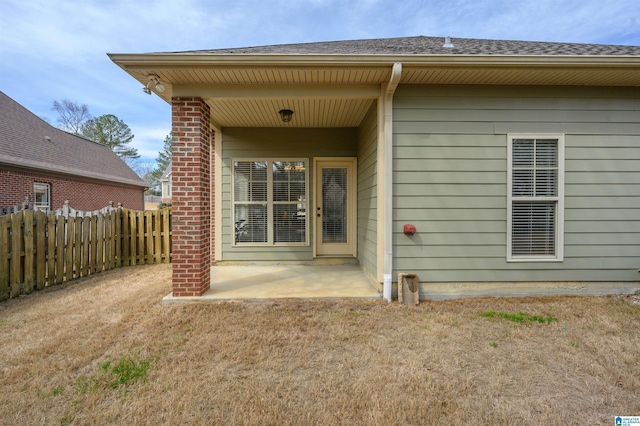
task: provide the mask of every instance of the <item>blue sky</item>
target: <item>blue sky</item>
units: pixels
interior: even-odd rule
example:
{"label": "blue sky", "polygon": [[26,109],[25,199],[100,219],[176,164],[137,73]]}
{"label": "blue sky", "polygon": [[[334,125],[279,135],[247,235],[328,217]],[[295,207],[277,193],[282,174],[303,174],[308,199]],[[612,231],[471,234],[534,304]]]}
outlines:
{"label": "blue sky", "polygon": [[494,39],[640,45],[640,9],[637,0],[505,0],[405,0],[401,2],[384,0],[292,0],[286,1],[248,0],[244,1],[168,0],[163,1],[99,0],[0,0],[0,90],[36,114],[55,124],[57,116],[50,108],[54,100],[68,99],[88,106],[92,116],[112,113],[128,124],[135,136],[133,143],[146,161],[153,161],[163,146],[163,140],[170,130],[170,106],[156,96],[147,96],[141,91],[141,85],[109,60],[106,53],[141,53],[253,46],[274,44],[423,35]]}

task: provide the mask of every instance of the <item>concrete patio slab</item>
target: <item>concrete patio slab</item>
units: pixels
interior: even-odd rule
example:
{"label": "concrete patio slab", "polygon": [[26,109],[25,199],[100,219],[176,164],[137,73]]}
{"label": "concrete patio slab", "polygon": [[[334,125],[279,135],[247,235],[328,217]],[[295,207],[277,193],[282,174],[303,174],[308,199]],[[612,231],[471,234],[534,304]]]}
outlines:
{"label": "concrete patio slab", "polygon": [[280,298],[319,298],[323,299],[332,298],[356,298],[375,299],[380,298],[380,294],[376,286],[357,265],[350,264],[340,265],[275,264],[271,265],[253,264],[229,265],[211,267],[211,288],[201,297],[181,297],[175,298],[170,294],[163,299],[162,304],[198,302],[209,302],[238,299],[247,300],[260,300]]}

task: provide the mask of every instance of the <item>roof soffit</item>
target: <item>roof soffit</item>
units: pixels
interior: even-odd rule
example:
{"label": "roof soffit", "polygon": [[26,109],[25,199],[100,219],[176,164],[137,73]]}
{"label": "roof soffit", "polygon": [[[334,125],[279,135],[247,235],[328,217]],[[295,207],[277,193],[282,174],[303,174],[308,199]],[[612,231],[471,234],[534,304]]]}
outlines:
{"label": "roof soffit", "polygon": [[[282,126],[277,117],[278,108],[295,109],[296,126],[323,127],[357,126],[379,92],[381,85],[389,80],[393,63],[403,63],[403,72],[400,84],[448,84],[640,86],[640,56],[505,55],[329,55],[307,54],[237,54],[177,53],[173,54],[110,55],[111,59],[143,85],[148,81],[148,74],[157,74],[168,90],[158,95],[170,104],[172,96],[200,96],[207,100],[212,109],[212,120],[218,127],[241,126]],[[329,118],[322,112],[329,108],[351,114],[351,119]],[[352,92],[367,91],[368,95],[349,97],[340,96],[339,91]]]}
{"label": "roof soffit", "polygon": [[[148,82],[148,74],[157,74],[168,89],[160,96],[169,103],[173,85],[221,84],[333,84],[337,85],[360,84],[380,84],[388,81],[393,63],[401,62],[405,71],[401,83],[420,84],[487,84],[487,73],[502,77],[507,72],[511,77],[506,84],[576,84],[597,85],[640,85],[640,56],[574,56],[440,55],[429,56],[409,55],[273,55],[201,54],[130,54],[110,55],[113,61],[144,85]],[[430,77],[435,72],[447,72],[449,79],[438,78],[434,82]],[[584,80],[569,75],[588,75]],[[549,76],[551,83],[539,77]],[[500,84],[500,79],[496,78],[494,84]],[[559,79],[555,76],[566,76]]]}

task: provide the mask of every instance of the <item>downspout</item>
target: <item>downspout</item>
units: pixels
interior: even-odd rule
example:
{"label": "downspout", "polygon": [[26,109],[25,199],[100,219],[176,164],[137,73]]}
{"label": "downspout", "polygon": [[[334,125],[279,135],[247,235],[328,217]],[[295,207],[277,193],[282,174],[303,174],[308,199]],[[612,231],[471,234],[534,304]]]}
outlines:
{"label": "downspout", "polygon": [[384,235],[383,235],[384,247],[383,298],[390,302],[392,301],[392,271],[393,249],[392,237],[393,233],[393,190],[392,192],[393,176],[393,102],[394,94],[401,78],[402,70],[402,63],[394,63],[390,79],[383,91],[382,96],[384,119],[383,123],[384,147],[384,212],[382,220],[384,221]]}

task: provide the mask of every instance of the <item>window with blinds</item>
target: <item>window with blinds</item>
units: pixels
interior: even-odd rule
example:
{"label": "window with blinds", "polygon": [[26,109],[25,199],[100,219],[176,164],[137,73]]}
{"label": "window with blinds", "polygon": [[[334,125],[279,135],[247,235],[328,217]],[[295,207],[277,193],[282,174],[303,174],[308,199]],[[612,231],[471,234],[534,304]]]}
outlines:
{"label": "window with blinds", "polygon": [[508,260],[562,260],[563,174],[563,136],[509,135],[508,208]]}
{"label": "window with blinds", "polygon": [[307,244],[308,238],[307,204],[308,160],[234,160],[233,165],[233,198],[235,233],[234,244],[248,244],[259,245],[282,244],[292,245],[299,244]]}

